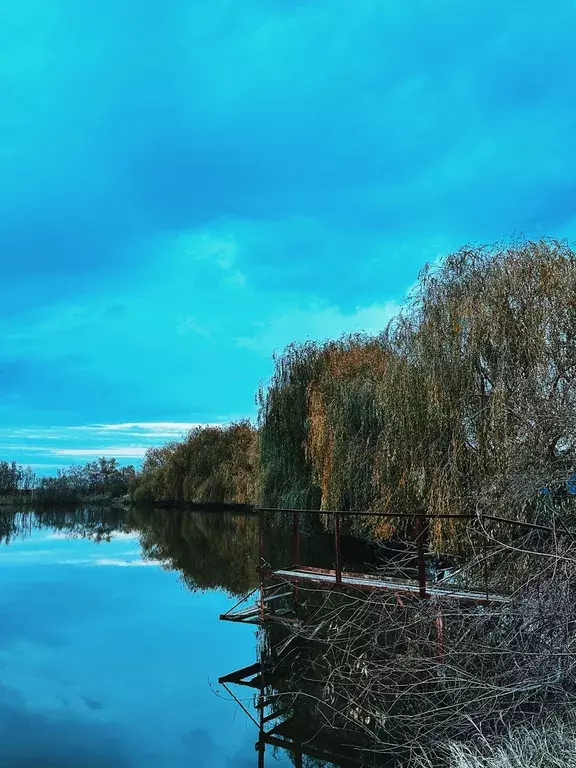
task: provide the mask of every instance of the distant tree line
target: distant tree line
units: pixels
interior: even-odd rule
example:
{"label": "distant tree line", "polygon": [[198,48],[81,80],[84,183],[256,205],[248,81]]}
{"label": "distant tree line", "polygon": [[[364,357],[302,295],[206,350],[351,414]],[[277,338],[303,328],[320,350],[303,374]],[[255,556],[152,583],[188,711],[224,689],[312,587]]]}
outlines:
{"label": "distant tree line", "polygon": [[13,461],[11,462],[0,460],[0,496],[5,496],[20,493],[29,493],[36,487],[37,481],[35,475],[30,467],[24,467],[19,465]]}
{"label": "distant tree line", "polygon": [[37,477],[30,467],[23,467],[14,462],[0,461],[0,500],[11,504],[23,500],[46,506],[61,503],[78,503],[86,501],[108,501],[127,495],[135,480],[136,472],[133,466],[120,466],[116,459],[102,457],[82,465],[74,465],[64,469],[58,469],[56,476]]}

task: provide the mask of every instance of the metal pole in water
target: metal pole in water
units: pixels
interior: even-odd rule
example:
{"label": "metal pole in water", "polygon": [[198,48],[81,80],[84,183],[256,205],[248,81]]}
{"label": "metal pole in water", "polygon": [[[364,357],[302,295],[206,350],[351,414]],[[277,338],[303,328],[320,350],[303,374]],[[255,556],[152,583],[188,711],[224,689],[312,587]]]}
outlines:
{"label": "metal pole in water", "polygon": [[418,573],[419,589],[420,597],[425,598],[427,597],[427,585],[425,559],[425,539],[426,525],[425,518],[419,515],[416,519],[416,539],[417,551]]}
{"label": "metal pole in water", "polygon": [[341,545],[340,520],[340,516],[337,511],[335,514],[335,568],[336,584],[341,584],[342,580],[342,568]]}
{"label": "metal pole in water", "polygon": [[300,565],[300,513],[297,509],[293,511],[292,532],[292,553],[293,565],[296,566]]}
{"label": "metal pole in water", "polygon": [[259,509],[259,558],[260,580],[260,618],[263,623],[265,615],[264,586],[265,580],[264,563],[265,565],[264,554],[264,539],[265,517],[265,512],[261,509]]}
{"label": "metal pole in water", "polygon": [[303,754],[301,745],[296,745],[294,753],[294,762],[295,768],[303,768]]}
{"label": "metal pole in water", "polygon": [[[300,564],[300,510],[293,510],[292,531],[292,558],[294,567],[298,567]],[[297,582],[294,582],[293,589],[293,602],[295,606],[299,598],[299,594]]]}

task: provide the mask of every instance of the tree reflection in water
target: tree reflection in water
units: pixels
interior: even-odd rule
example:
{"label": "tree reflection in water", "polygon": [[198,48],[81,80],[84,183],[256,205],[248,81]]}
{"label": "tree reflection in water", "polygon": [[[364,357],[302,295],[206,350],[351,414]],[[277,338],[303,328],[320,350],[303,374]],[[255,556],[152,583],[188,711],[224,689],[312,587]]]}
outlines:
{"label": "tree reflection in water", "polygon": [[[223,589],[234,597],[244,595],[259,585],[258,520],[256,516],[226,512],[131,509],[113,509],[97,506],[74,510],[26,512],[4,509],[0,510],[0,543],[7,543],[19,538],[29,537],[42,528],[99,542],[109,540],[118,534],[135,534],[139,539],[144,559],[158,561],[164,568],[179,572],[186,587],[191,590]],[[296,768],[318,768],[333,765],[344,767],[375,764],[366,755],[359,760],[357,747],[364,745],[325,725],[318,706],[325,683],[318,676],[320,669],[313,661],[305,642],[288,634],[283,627],[273,626],[259,630],[257,644],[260,662],[267,671],[253,690],[257,712],[263,696],[268,705],[266,713],[271,719],[260,730],[257,747],[259,766],[263,768],[267,750],[284,749]],[[310,529],[303,536],[303,557],[329,562],[332,545],[330,534]],[[290,552],[290,532],[279,521],[271,520],[272,535],[268,539],[270,550],[265,554],[276,562]],[[222,632],[229,632],[230,644],[235,642],[233,629],[222,626]]]}

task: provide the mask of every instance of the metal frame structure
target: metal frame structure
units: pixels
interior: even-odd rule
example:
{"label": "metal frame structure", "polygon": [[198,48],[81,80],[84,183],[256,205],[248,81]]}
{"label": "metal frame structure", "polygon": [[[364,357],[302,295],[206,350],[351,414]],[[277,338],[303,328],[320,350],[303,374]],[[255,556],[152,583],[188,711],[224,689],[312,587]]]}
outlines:
{"label": "metal frame structure", "polygon": [[[265,714],[271,703],[265,696],[265,687],[273,680],[274,674],[271,670],[266,670],[260,661],[218,678],[218,682],[236,702],[258,729],[258,739],[254,745],[258,755],[258,768],[265,768],[266,747],[270,746],[288,751],[293,755],[295,768],[303,768],[303,757],[309,757],[330,763],[341,768],[363,768],[366,764],[357,748],[351,745],[329,745],[318,738],[318,733],[311,732],[305,735],[292,719],[280,720],[288,710],[273,711]],[[231,685],[252,689],[257,695],[257,720],[230,687]]]}
{"label": "metal frame structure", "polygon": [[[505,602],[510,599],[507,595],[490,593],[487,574],[484,592],[451,588],[428,582],[426,568],[426,547],[429,522],[434,519],[465,519],[506,523],[520,528],[552,531],[546,526],[489,516],[479,518],[472,515],[410,515],[367,511],[350,513],[337,510],[315,510],[259,508],[259,531],[258,536],[260,584],[219,618],[223,620],[261,625],[272,622],[288,625],[300,622],[298,615],[299,589],[306,584],[316,588],[327,589],[376,591],[381,590],[417,599],[448,598],[465,602],[487,605],[492,602]],[[295,768],[301,768],[304,756],[316,758],[344,767],[365,765],[358,750],[351,747],[314,744],[314,734],[303,742],[294,728],[291,720],[277,722],[285,712],[265,713],[271,702],[265,698],[265,687],[273,682],[275,670],[267,670],[260,661],[222,677],[218,680],[258,728],[258,740],[256,746],[259,768],[264,768],[266,745],[277,747],[293,752]],[[351,514],[389,518],[411,518],[414,522],[417,579],[386,579],[370,573],[352,573],[343,570],[341,523],[341,514]],[[301,514],[334,515],[334,569],[326,569],[303,565],[301,561]],[[266,516],[269,512],[292,515],[291,534],[291,548],[292,566],[282,569],[275,568],[265,560],[265,540]],[[257,719],[228,686],[235,685],[257,691]],[[439,608],[436,620],[439,658],[444,656],[444,620]],[[292,598],[292,608],[279,607],[277,602]],[[253,596],[258,598],[253,604],[243,605]]]}
{"label": "metal frame structure", "polygon": [[[345,512],[338,510],[278,509],[261,507],[258,511],[259,519],[259,542],[260,586],[252,594],[259,591],[259,599],[255,605],[239,609],[238,604],[219,617],[224,620],[260,624],[269,621],[289,623],[299,620],[286,609],[275,610],[275,601],[282,597],[288,597],[291,591],[294,607],[299,599],[299,586],[307,584],[321,588],[333,588],[369,591],[382,590],[409,597],[430,598],[447,598],[479,604],[509,601],[507,595],[490,591],[485,557],[485,582],[483,590],[467,590],[436,582],[429,582],[426,567],[426,550],[428,526],[431,520],[442,519],[474,520],[503,523],[522,528],[550,531],[549,527],[493,516],[456,515],[446,514],[439,515],[392,513],[384,513],[372,511]],[[383,578],[373,573],[348,572],[343,570],[341,519],[342,514],[376,517],[387,519],[406,518],[413,520],[415,529],[416,579]],[[301,517],[304,513],[334,516],[334,569],[320,568],[301,564]],[[266,520],[267,513],[278,513],[292,516],[291,533],[292,565],[287,568],[277,568],[267,563],[264,556]]]}

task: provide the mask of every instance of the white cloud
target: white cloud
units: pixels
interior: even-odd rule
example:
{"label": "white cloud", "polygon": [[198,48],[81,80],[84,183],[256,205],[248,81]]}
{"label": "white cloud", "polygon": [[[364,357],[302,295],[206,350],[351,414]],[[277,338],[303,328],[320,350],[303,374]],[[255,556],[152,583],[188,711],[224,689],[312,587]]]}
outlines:
{"label": "white cloud", "polygon": [[226,270],[232,268],[236,261],[238,247],[235,237],[231,234],[225,234],[209,232],[204,231],[199,233],[195,232],[181,234],[177,245],[182,248],[185,254],[194,258],[201,259],[207,259],[215,262],[221,269]]}
{"label": "white cloud", "polygon": [[49,455],[62,457],[66,456],[73,457],[103,457],[143,458],[147,450],[147,446],[104,446],[93,448],[59,448],[37,449],[40,452],[48,453]]}
{"label": "white cloud", "polygon": [[321,304],[310,305],[306,308],[294,307],[272,317],[268,323],[259,325],[258,329],[252,336],[238,338],[237,343],[241,346],[252,349],[268,356],[273,350],[283,348],[293,340],[303,341],[307,339],[317,341],[340,337],[342,334],[363,332],[374,335],[384,330],[387,324],[399,311],[400,305],[393,301],[380,304],[375,304],[365,307],[359,307],[352,313],[342,312],[339,307]]}
{"label": "white cloud", "polygon": [[143,559],[135,560],[126,560],[110,558],[101,558],[89,562],[98,566],[133,567],[157,567],[162,565],[162,561],[142,560]]}
{"label": "white cloud", "polygon": [[3,437],[24,437],[28,439],[38,438],[43,439],[65,439],[70,438],[71,434],[75,435],[80,432],[101,434],[114,432],[121,433],[136,433],[140,436],[164,435],[180,435],[196,427],[214,424],[205,422],[180,422],[156,421],[154,422],[143,422],[107,423],[53,427],[25,428],[13,430],[3,430]]}
{"label": "white cloud", "polygon": [[69,429],[86,430],[91,430],[105,432],[109,432],[142,431],[150,435],[172,436],[182,434],[194,428],[204,426],[211,426],[213,425],[201,422],[126,422],[115,424],[100,424],[72,427]]}
{"label": "white cloud", "polygon": [[[116,540],[138,540],[138,534],[129,532],[115,531],[110,534],[110,538]],[[65,540],[74,536],[74,531],[70,532],[54,532],[43,537],[43,540]]]}
{"label": "white cloud", "polygon": [[192,428],[206,426],[219,426],[213,422],[142,421],[138,422],[106,423],[52,427],[26,428],[3,431],[0,447],[0,458],[13,458],[20,463],[25,463],[28,456],[35,459],[32,468],[40,474],[49,474],[55,472],[57,468],[77,460],[81,462],[96,457],[117,458],[120,462],[129,463],[135,460],[142,459],[149,448],[163,445],[168,441],[179,440]]}
{"label": "white cloud", "polygon": [[176,258],[188,261],[192,259],[198,262],[204,262],[214,265],[223,273],[222,281],[234,287],[244,287],[246,280],[245,274],[238,268],[238,259],[240,248],[234,233],[228,230],[223,230],[219,227],[215,229],[184,232],[180,233],[172,247]]}
{"label": "white cloud", "polygon": [[117,558],[85,558],[81,559],[71,559],[60,561],[59,565],[84,565],[108,567],[158,567],[163,565],[164,561],[146,560],[141,559],[133,560],[128,560]]}

